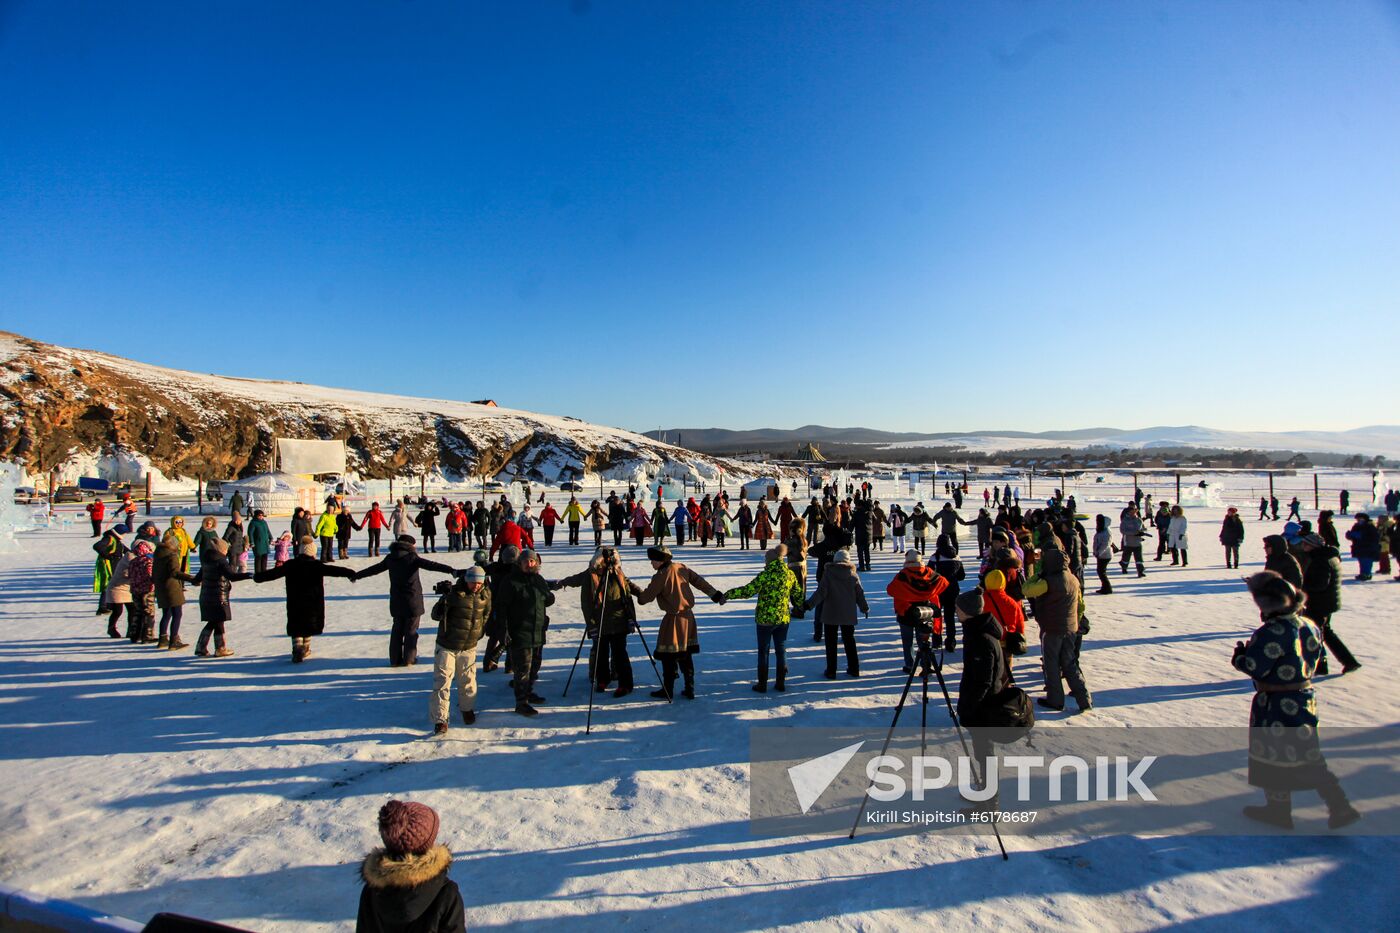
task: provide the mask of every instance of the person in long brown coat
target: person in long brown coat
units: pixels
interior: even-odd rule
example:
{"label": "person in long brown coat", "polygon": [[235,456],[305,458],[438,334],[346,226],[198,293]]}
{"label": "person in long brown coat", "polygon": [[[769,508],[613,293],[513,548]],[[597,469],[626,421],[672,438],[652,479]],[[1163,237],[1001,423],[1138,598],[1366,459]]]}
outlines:
{"label": "person in long brown coat", "polygon": [[755,522],[752,537],[759,542],[759,550],[766,550],[768,541],[776,537],[772,519],[764,502],[760,501],[755,512]]}
{"label": "person in long brown coat", "polygon": [[182,570],[182,564],[185,558],[177,535],[173,530],[166,532],[161,544],[156,550],[153,562],[153,578],[157,605],[162,611],[159,627],[158,649],[179,650],[189,646],[179,638],[185,596],[183,582],[194,582],[194,577]]}
{"label": "person in long brown coat", "polygon": [[686,566],[674,561],[670,551],[664,547],[651,547],[647,552],[655,573],[645,590],[629,581],[629,589],[640,605],[655,601],[663,613],[657,636],[655,652],[663,667],[663,687],[651,695],[658,699],[669,699],[674,695],[673,686],[679,672],[684,675],[685,686],[682,695],[690,700],[694,698],[694,669],[692,655],[699,652],[698,630],[693,610],[695,599],[692,587],[708,595],[717,603],[723,603],[723,595],[702,577]]}

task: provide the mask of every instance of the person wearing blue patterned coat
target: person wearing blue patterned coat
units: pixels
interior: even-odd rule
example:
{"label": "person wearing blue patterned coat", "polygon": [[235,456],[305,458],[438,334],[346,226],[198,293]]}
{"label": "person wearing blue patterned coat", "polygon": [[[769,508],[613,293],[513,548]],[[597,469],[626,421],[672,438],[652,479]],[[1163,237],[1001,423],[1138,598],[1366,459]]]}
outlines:
{"label": "person wearing blue patterned coat", "polygon": [[1321,753],[1316,698],[1311,679],[1323,654],[1321,633],[1313,621],[1298,614],[1303,598],[1297,589],[1276,572],[1267,570],[1253,575],[1246,581],[1263,623],[1246,643],[1238,642],[1232,660],[1233,666],[1253,679],[1255,692],[1250,712],[1249,784],[1265,790],[1266,802],[1264,806],[1246,806],[1243,813],[1251,819],[1288,829],[1292,829],[1291,795],[1294,790],[1316,790],[1329,808],[1329,828],[1342,828],[1360,819]]}

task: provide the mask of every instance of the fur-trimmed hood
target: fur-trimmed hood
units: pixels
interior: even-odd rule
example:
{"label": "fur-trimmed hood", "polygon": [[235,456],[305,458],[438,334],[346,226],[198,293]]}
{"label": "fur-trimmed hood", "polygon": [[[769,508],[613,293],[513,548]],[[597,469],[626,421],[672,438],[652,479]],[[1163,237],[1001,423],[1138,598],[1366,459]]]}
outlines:
{"label": "fur-trimmed hood", "polygon": [[437,844],[422,855],[411,854],[395,857],[382,848],[373,850],[365,859],[361,867],[361,875],[365,883],[373,888],[409,888],[416,887],[445,874],[452,864],[452,855],[445,845]]}

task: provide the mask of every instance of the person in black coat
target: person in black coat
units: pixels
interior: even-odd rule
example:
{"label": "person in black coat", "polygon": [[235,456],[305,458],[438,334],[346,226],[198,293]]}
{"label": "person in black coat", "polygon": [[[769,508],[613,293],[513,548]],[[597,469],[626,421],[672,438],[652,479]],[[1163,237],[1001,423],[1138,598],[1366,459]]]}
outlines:
{"label": "person in black coat", "polygon": [[298,506],[294,511],[290,526],[290,530],[293,542],[299,542],[305,537],[312,536],[312,526],[307,510]]}
{"label": "person in black coat", "polygon": [[935,545],[935,558],[932,566],[937,573],[948,581],[948,585],[940,595],[939,599],[944,621],[944,649],[949,652],[957,650],[957,617],[955,604],[960,592],[960,582],[966,578],[966,569],[957,555],[957,549],[948,535],[940,534]]}
{"label": "person in black coat", "polygon": [[[1307,558],[1302,589],[1306,596],[1305,613],[1321,630],[1325,646],[1343,665],[1342,674],[1350,673],[1362,665],[1349,650],[1332,628],[1332,617],[1341,607],[1341,581],[1342,569],[1339,550],[1326,544],[1319,534],[1310,534],[1300,540]],[[1328,674],[1328,656],[1324,652],[1314,672],[1319,676]]]}
{"label": "person in black coat", "polygon": [[449,574],[457,572],[452,567],[423,558],[416,551],[414,538],[409,535],[402,535],[390,545],[388,555],[378,563],[356,572],[355,579],[362,579],[388,571],[390,578],[390,613],[393,620],[389,648],[390,666],[398,667],[416,664],[419,621],[425,611],[419,570],[428,570]]}
{"label": "person in black coat", "polygon": [[1231,507],[1223,520],[1219,539],[1226,551],[1226,569],[1238,569],[1241,545],[1245,536],[1244,524],[1236,508]]}
{"label": "person in black coat", "polygon": [[[436,518],[440,513],[440,509],[436,504],[429,501],[425,503],[419,514],[415,517],[414,522],[422,534],[425,552],[435,553]],[[419,615],[423,612],[420,606]]]}
{"label": "person in black coat", "polygon": [[1274,571],[1299,590],[1303,590],[1303,578],[1301,566],[1297,560],[1289,551],[1286,541],[1282,535],[1270,535],[1263,539],[1266,554],[1265,569]]}
{"label": "person in black coat", "polygon": [[[1008,670],[1003,649],[1004,629],[996,617],[985,611],[982,589],[974,588],[958,597],[956,608],[964,632],[964,656],[957,703],[958,720],[968,728],[972,738],[973,756],[980,761],[980,778],[985,781],[993,746],[988,730],[979,727],[987,725],[984,711],[1008,686]],[[994,798],[978,806],[995,807]]]}
{"label": "person in black coat", "polygon": [[507,652],[509,641],[504,614],[499,609],[503,588],[514,570],[519,554],[519,549],[513,545],[506,545],[500,551],[498,561],[487,565],[488,585],[492,595],[492,608],[486,628],[487,645],[483,658],[482,673],[489,673],[497,669],[502,654],[506,655],[506,671],[510,673],[510,664]]}
{"label": "person in black coat", "polygon": [[[850,549],[854,536],[829,518],[823,527],[823,539],[809,549],[809,556],[818,558],[815,580],[818,586],[824,573],[838,551]],[[820,643],[824,638],[824,625],[822,621],[823,609],[819,603],[815,608],[813,641]],[[828,515],[833,514],[835,510],[828,510]]]}
{"label": "person in black coat", "polygon": [[315,541],[309,537],[303,541],[296,557],[275,568],[254,573],[253,580],[259,584],[285,578],[286,587],[287,634],[292,640],[292,663],[300,663],[310,656],[310,639],[324,631],[325,617],[324,578],[329,576],[356,580],[356,573],[351,569],[321,562],[315,557]]}
{"label": "person in black coat", "polygon": [[608,522],[609,528],[613,533],[615,547],[620,547],[624,530],[626,526],[628,517],[626,508],[622,501],[616,497],[615,493],[609,498],[608,511]]}
{"label": "person in black coat", "polygon": [[465,933],[464,905],[457,885],[447,876],[453,858],[446,846],[437,843],[439,817],[435,811],[423,804],[392,800],[381,808],[378,821],[383,848],[372,851],[362,863],[360,872],[364,883],[359,902],[355,933]]}
{"label": "person in black coat", "polygon": [[208,646],[212,635],[216,657],[231,657],[234,652],[226,645],[225,624],[232,618],[230,598],[232,582],[251,579],[251,574],[234,572],[227,558],[228,543],[221,538],[214,537],[201,559],[201,568],[192,581],[201,587],[199,600],[202,620],[205,624],[197,641],[195,656],[209,657]]}

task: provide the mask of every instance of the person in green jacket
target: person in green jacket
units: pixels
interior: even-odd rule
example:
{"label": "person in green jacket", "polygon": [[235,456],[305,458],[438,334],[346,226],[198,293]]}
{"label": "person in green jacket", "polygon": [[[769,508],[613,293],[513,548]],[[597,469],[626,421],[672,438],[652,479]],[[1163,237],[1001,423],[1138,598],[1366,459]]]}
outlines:
{"label": "person in green jacket", "polygon": [[268,557],[272,546],[272,537],[263,510],[254,510],[254,516],[249,523],[247,531],[247,537],[255,558],[255,572],[260,573],[267,570]]}
{"label": "person in green jacket", "polygon": [[660,547],[669,534],[669,527],[670,515],[666,510],[662,502],[659,499],[652,513],[651,520],[654,542],[654,546]]}
{"label": "person in green jacket", "polygon": [[320,556],[321,562],[329,563],[334,561],[334,545],[337,532],[339,527],[336,512],[336,505],[332,502],[328,502],[324,513],[321,514],[314,528],[314,533],[319,540],[321,552]]}
{"label": "person in green jacket", "polygon": [[538,715],[533,705],[546,701],[533,690],[538,677],[549,621],[546,610],[554,601],[554,595],[539,572],[540,560],[534,550],[526,549],[518,556],[516,570],[501,583],[499,612],[504,616],[509,640],[509,650],[516,702],[516,713],[527,716]]}
{"label": "person in green jacket", "polygon": [[206,517],[202,520],[200,529],[195,535],[192,543],[194,551],[200,558],[201,564],[205,562],[205,553],[215,546],[215,542],[222,540],[217,528],[217,520],[212,517]]}
{"label": "person in green jacket", "polygon": [[776,547],[765,552],[765,568],[748,584],[726,591],[723,595],[724,602],[758,596],[755,612],[758,650],[758,679],[752,689],[758,692],[767,692],[769,647],[770,643],[776,656],[776,677],[774,686],[777,691],[785,691],[785,645],[790,619],[794,614],[800,617],[804,594],[801,584],[784,559],[784,553]]}

